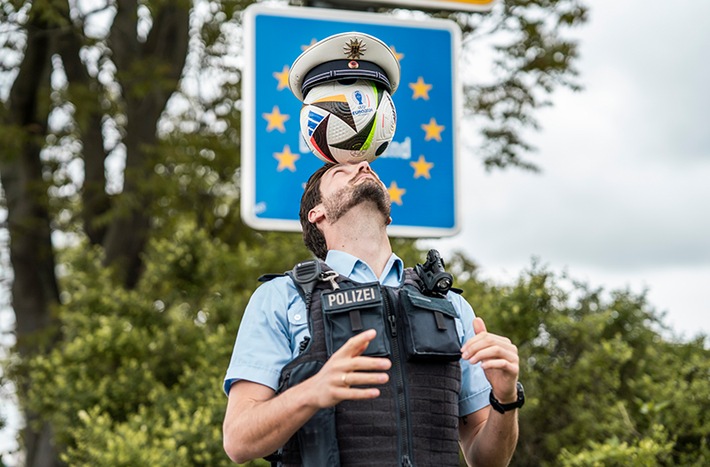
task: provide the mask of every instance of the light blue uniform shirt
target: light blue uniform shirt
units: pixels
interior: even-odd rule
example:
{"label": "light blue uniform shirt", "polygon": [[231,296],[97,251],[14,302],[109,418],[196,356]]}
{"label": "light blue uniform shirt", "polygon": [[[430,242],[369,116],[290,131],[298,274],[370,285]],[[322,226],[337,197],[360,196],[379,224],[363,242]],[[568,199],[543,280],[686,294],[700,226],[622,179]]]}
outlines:
{"label": "light blue uniform shirt", "polygon": [[[281,369],[298,355],[300,342],[309,334],[306,307],[291,279],[287,277],[278,277],[257,288],[247,306],[238,333],[231,359],[224,381],[224,390],[228,395],[231,385],[236,381],[245,380],[261,384],[277,390]],[[382,285],[396,287],[402,283],[404,267],[402,260],[393,253],[379,278],[366,263],[351,255],[340,251],[332,250],[327,253],[326,262],[334,271],[355,281],[364,283],[377,281]],[[479,364],[473,365],[461,359],[462,377],[462,386],[459,398],[459,416],[467,415],[488,405],[490,386]],[[458,315],[456,323],[462,345],[475,334],[472,327],[474,313],[470,305],[458,294],[449,292],[447,298],[453,305]]]}

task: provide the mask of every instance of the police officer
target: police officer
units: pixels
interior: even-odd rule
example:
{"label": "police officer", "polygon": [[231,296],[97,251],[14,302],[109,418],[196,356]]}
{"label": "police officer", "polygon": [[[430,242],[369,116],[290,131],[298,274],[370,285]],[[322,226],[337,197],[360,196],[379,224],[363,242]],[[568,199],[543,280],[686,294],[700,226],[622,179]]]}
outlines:
{"label": "police officer", "polygon": [[[285,464],[322,465],[458,465],[458,442],[469,465],[508,465],[518,438],[517,410],[525,399],[518,379],[518,352],[509,339],[487,332],[484,322],[461,296],[449,291],[443,299],[424,295],[414,272],[406,268],[392,251],[386,228],[391,221],[389,194],[368,163],[325,165],[310,177],[301,200],[300,215],[305,245],[322,261],[318,267],[324,269],[313,295],[305,294],[295,275],[274,278],[257,289],[246,308],[224,384],[228,402],[223,429],[225,450],[232,460],[239,463],[280,451],[286,456],[278,459]],[[290,88],[301,100],[312,86],[345,76],[371,79],[394,93],[399,83],[399,64],[388,46],[372,36],[356,32],[334,35],[312,46],[291,67]],[[409,341],[430,337],[409,329],[408,312],[417,302],[445,321],[442,336],[453,330],[457,355],[417,357]],[[348,54],[353,43],[359,46],[356,65]],[[288,380],[307,366],[309,370],[296,382]],[[342,315],[347,317],[344,322],[328,321]],[[334,439],[322,442],[323,431]],[[307,361],[299,367],[292,365],[305,357]]]}

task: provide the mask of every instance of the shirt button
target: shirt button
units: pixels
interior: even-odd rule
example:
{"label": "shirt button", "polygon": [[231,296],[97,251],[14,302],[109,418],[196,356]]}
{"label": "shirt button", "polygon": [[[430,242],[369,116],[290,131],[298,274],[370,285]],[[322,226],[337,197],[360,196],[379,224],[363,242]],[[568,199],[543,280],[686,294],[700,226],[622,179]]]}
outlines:
{"label": "shirt button", "polygon": [[295,316],[294,314],[294,318],[295,320],[299,320],[301,319],[301,315],[300,314],[296,314]]}

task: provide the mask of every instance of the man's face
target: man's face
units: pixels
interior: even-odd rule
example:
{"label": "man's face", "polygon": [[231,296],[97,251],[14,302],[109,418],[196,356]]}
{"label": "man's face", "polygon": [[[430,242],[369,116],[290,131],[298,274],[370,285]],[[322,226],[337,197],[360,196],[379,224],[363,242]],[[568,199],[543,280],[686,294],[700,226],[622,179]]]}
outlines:
{"label": "man's face", "polygon": [[326,212],[326,217],[331,223],[335,222],[353,207],[364,202],[372,202],[388,221],[390,216],[391,204],[388,193],[379,177],[374,173],[367,162],[362,162],[357,164],[338,164],[331,168],[323,175],[320,186],[322,197],[322,202]]}

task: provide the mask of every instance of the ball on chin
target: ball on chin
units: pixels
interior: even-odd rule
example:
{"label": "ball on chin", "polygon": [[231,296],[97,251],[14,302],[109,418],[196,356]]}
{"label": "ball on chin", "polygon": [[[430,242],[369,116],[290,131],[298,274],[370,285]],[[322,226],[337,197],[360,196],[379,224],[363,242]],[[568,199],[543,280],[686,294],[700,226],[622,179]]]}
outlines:
{"label": "ball on chin", "polygon": [[328,163],[355,163],[363,161],[371,162],[384,153],[394,135],[396,127],[396,110],[390,94],[370,81],[359,80],[342,80],[325,83],[314,88],[306,95],[300,114],[300,125],[301,133],[312,152],[319,158]]}

